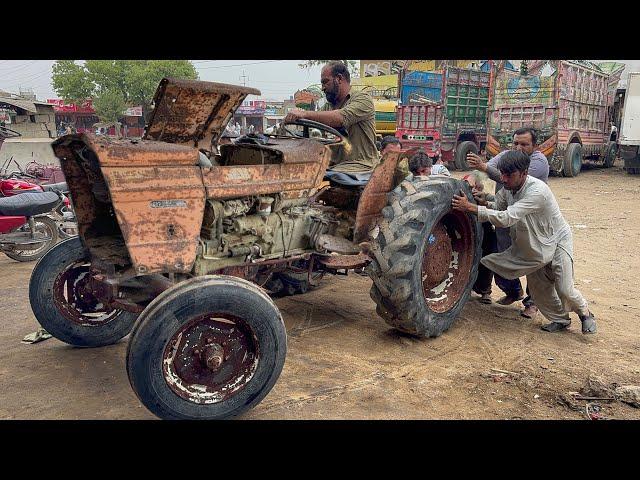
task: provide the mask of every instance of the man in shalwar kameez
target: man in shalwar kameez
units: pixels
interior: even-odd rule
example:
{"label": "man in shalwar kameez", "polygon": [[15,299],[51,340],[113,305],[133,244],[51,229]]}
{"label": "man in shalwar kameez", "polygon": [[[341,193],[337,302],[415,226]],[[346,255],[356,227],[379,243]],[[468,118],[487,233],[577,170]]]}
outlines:
{"label": "man in shalwar kameez", "polygon": [[553,332],[564,330],[572,323],[568,314],[572,311],[577,313],[582,323],[582,333],[596,333],[595,317],[590,312],[586,301],[573,284],[573,246],[571,229],[561,213],[554,195],[545,183],[528,175],[529,157],[520,151],[510,151],[501,158],[498,164],[504,188],[497,193],[493,202],[487,202],[484,195],[475,196],[478,205],[469,202],[465,196],[454,195],[452,205],[454,209],[476,214],[480,222],[489,221],[496,227],[509,228],[513,245],[503,252],[487,255],[481,259],[482,264],[508,280],[525,276],[533,299],[541,312],[551,323],[541,327],[544,331]]}

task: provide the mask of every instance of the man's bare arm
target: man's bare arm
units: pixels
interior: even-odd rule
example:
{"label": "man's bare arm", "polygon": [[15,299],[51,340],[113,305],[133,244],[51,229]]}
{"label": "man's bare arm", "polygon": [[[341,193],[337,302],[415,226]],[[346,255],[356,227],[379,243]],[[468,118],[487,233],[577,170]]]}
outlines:
{"label": "man's bare arm", "polygon": [[335,128],[343,127],[344,123],[343,117],[339,110],[323,111],[308,111],[297,109],[291,111],[285,116],[284,122],[293,122],[298,119],[305,119],[315,121],[329,126]]}

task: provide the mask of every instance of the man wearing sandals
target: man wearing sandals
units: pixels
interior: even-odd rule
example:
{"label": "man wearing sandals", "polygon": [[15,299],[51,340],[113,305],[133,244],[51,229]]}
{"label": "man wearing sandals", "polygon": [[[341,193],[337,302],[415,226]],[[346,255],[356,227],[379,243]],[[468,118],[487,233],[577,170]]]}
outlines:
{"label": "man wearing sandals", "polygon": [[463,195],[453,197],[452,203],[453,209],[476,214],[480,222],[489,221],[496,227],[511,228],[513,243],[506,251],[485,256],[481,260],[482,264],[507,279],[515,279],[525,275],[533,299],[541,313],[552,323],[540,327],[545,331],[554,332],[565,330],[571,323],[569,316],[570,311],[577,313],[582,323],[582,334],[596,333],[595,317],[590,312],[586,301],[573,284],[573,246],[571,229],[561,213],[557,202],[549,187],[542,181],[528,175],[530,156],[520,151],[509,151],[502,156],[497,165],[504,188],[495,194],[495,202],[487,202],[485,194],[475,194],[477,205],[471,202]]}
{"label": "man wearing sandals", "polygon": [[[535,149],[537,142],[537,134],[534,128],[525,127],[515,131],[513,135],[513,149],[523,152],[530,156],[531,161],[528,174],[547,183],[549,172],[549,166],[547,158],[539,151]],[[470,166],[486,173],[490,178],[496,182],[496,193],[503,187],[500,178],[500,173],[497,168],[498,161],[508,151],[503,151],[486,163],[476,154],[470,152],[467,156],[467,160]],[[519,279],[508,280],[496,274],[495,279],[497,286],[506,294],[497,302],[503,305],[509,305],[523,298],[522,286]],[[505,251],[511,244],[509,229],[497,228],[492,235],[495,239],[497,252]],[[538,310],[532,300],[527,287],[527,295],[522,302],[525,308],[520,314],[527,318],[534,318]],[[484,303],[491,303],[490,297],[486,299]]]}

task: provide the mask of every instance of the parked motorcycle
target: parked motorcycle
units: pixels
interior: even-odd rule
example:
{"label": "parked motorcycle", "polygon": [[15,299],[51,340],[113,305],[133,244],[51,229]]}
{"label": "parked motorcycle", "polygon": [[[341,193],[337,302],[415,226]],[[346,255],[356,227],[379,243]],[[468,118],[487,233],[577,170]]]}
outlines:
{"label": "parked motorcycle", "polygon": [[15,260],[24,262],[38,259],[46,253],[58,240],[58,224],[46,214],[56,209],[63,201],[62,195],[53,191],[45,192],[16,195],[0,198],[0,251]]}
{"label": "parked motorcycle", "polygon": [[64,182],[52,184],[37,184],[32,182],[29,174],[22,172],[12,172],[4,176],[7,178],[0,178],[0,198],[12,196],[19,194],[52,191],[62,194],[62,203],[54,210],[47,214],[57,223],[58,234],[61,239],[70,238],[78,234],[77,224],[74,210],[68,196],[68,185]]}

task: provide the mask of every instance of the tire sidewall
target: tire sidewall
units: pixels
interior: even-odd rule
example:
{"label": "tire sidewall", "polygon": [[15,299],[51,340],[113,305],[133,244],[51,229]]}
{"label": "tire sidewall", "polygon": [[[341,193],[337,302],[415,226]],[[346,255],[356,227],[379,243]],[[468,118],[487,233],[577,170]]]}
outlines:
{"label": "tire sidewall", "polygon": [[55,306],[53,299],[53,286],[58,275],[68,266],[77,261],[88,260],[88,253],[77,236],[63,241],[57,244],[42,257],[36,265],[31,276],[29,286],[29,298],[32,310],[37,320],[44,329],[56,338],[71,345],[79,347],[97,347],[115,343],[130,332],[136,320],[136,314],[120,310],[116,317],[104,325],[86,326],[75,323],[63,316]]}
{"label": "tire sidewall", "polygon": [[468,153],[472,152],[477,154],[479,150],[477,146],[474,142],[470,141],[465,141],[460,144],[456,150],[455,157],[455,165],[458,170],[466,171],[469,170],[469,166],[467,162],[466,157]]}
{"label": "tire sidewall", "polygon": [[[580,172],[582,167],[582,147],[578,142],[569,144],[565,153],[565,156],[563,164],[563,172],[566,177],[573,177],[577,176]],[[580,160],[579,163],[575,159],[579,157]]]}
{"label": "tire sidewall", "polygon": [[[266,294],[260,295],[255,292],[256,286],[249,287],[236,280],[224,282],[225,277],[216,275],[195,278],[177,285],[154,300],[140,316],[132,334],[127,351],[127,371],[131,385],[141,402],[155,415],[164,419],[221,419],[234,417],[253,407],[265,397],[276,382],[282,370],[286,355],[286,331],[279,310]],[[229,313],[242,318],[250,325],[257,340],[260,355],[257,367],[250,381],[228,399],[214,404],[196,404],[180,397],[171,389],[164,377],[162,365],[165,348],[176,331],[192,318],[213,312]],[[206,280],[217,280],[214,284]]]}
{"label": "tire sidewall", "polygon": [[[481,245],[483,233],[476,216],[467,214],[471,224],[474,236],[474,256],[470,273],[469,279],[460,297],[454,306],[446,312],[440,313],[431,310],[423,293],[422,273],[422,261],[414,268],[412,276],[412,285],[424,310],[428,312],[427,321],[433,326],[430,330],[430,334],[436,333],[438,335],[449,329],[464,307],[470,296],[472,287],[476,280],[479,261],[481,254]],[[424,259],[425,252],[428,246],[428,238],[433,228],[446,214],[451,213],[450,198],[448,204],[440,203],[434,211],[430,222],[426,223],[421,232],[420,260]],[[474,201],[471,191],[466,182],[456,180],[457,184],[453,186],[453,192],[458,192],[462,188],[469,200]]]}

